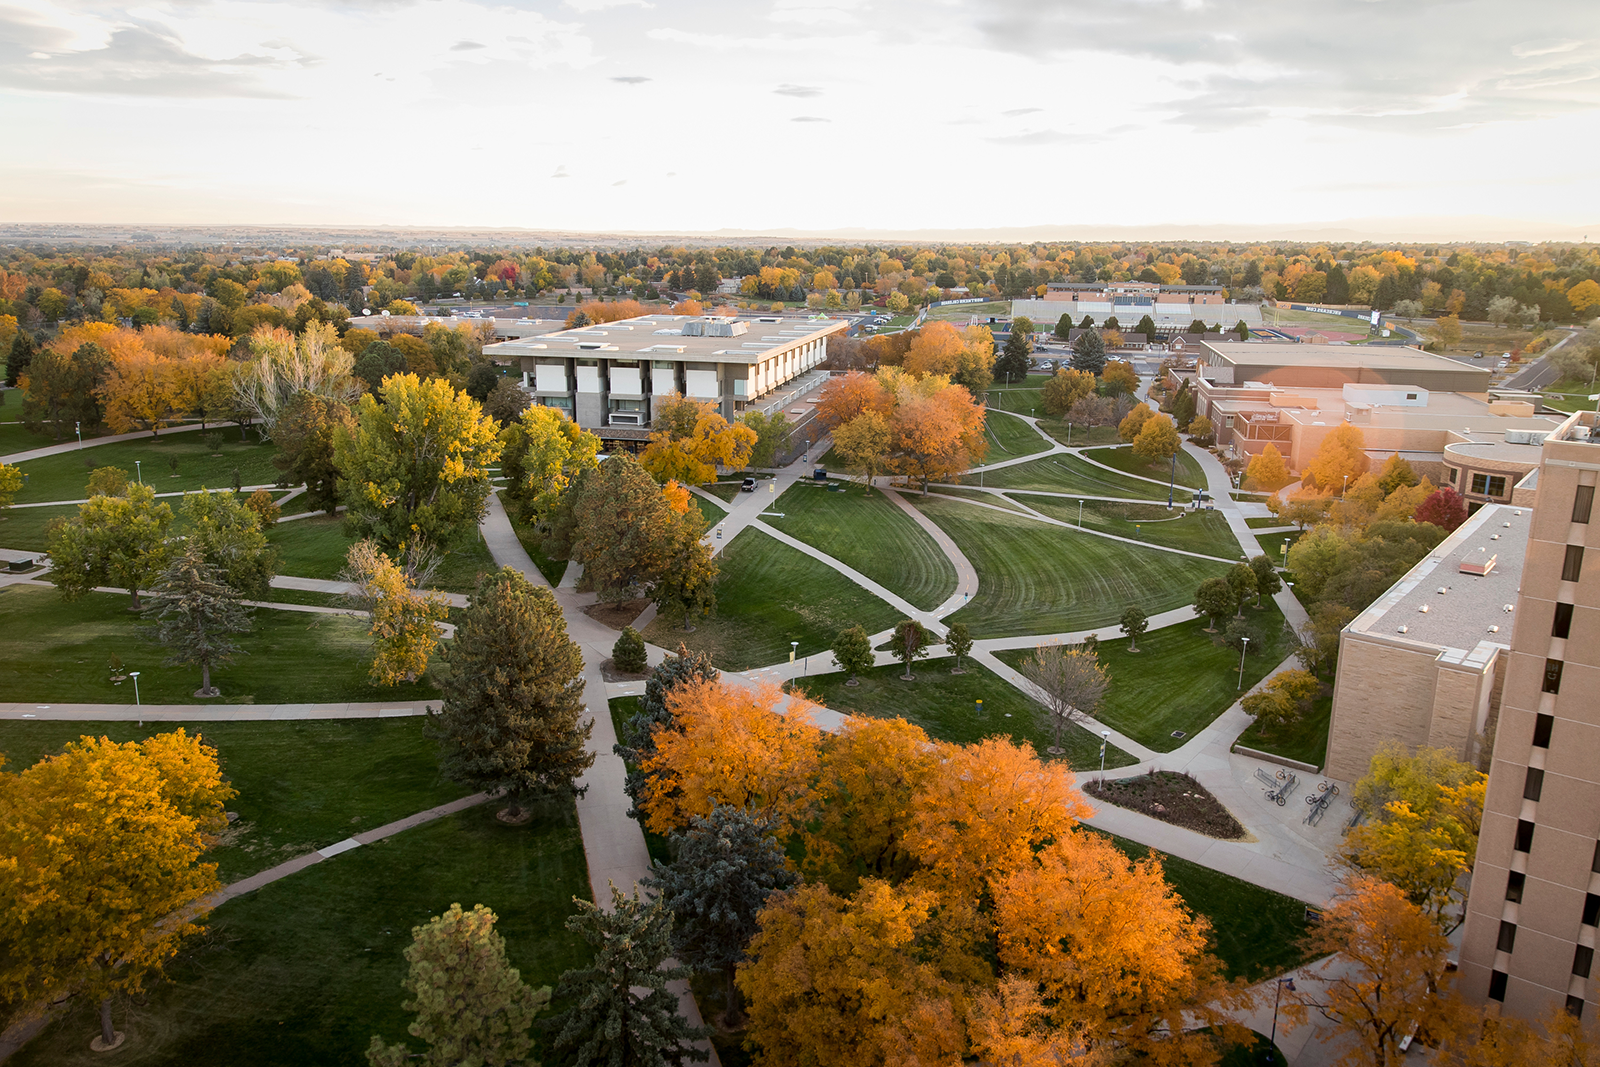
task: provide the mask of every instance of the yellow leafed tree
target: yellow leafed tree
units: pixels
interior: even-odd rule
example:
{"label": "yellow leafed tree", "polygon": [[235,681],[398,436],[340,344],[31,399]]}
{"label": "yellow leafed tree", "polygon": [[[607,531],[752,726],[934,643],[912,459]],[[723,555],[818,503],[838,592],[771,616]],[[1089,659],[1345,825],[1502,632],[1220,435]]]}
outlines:
{"label": "yellow leafed tree", "polygon": [[1339,494],[1345,487],[1347,479],[1352,482],[1368,471],[1371,461],[1364,451],[1364,436],[1359,428],[1348,423],[1342,423],[1326,435],[1315,458],[1308,464],[1304,473],[1304,481],[1308,487],[1314,487],[1323,494]]}
{"label": "yellow leafed tree", "polygon": [[368,676],[374,684],[388,686],[414,681],[426,671],[431,653],[439,646],[440,625],[448,616],[448,603],[440,594],[409,589],[404,571],[371,541],[362,541],[351,547],[343,576],[357,584],[359,601],[370,613],[370,628],[375,654]]}

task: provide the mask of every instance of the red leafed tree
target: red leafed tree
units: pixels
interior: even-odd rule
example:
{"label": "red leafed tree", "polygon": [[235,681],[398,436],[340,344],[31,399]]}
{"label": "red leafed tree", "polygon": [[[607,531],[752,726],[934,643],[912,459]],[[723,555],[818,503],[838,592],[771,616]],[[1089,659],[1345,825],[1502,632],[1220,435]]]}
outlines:
{"label": "red leafed tree", "polygon": [[1454,531],[1469,517],[1464,499],[1453,489],[1447,486],[1440,488],[1426,498],[1413,514],[1414,521],[1421,523],[1429,523],[1439,526],[1447,531]]}

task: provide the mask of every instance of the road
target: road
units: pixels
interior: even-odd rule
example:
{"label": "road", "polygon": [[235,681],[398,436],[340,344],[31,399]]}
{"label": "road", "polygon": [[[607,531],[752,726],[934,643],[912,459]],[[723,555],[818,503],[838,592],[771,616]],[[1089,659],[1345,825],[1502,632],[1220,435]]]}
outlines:
{"label": "road", "polygon": [[1527,391],[1533,391],[1552,384],[1560,378],[1560,372],[1549,359],[1550,355],[1571,341],[1578,335],[1576,331],[1568,331],[1564,337],[1535,362],[1508,378],[1501,384],[1500,388]]}

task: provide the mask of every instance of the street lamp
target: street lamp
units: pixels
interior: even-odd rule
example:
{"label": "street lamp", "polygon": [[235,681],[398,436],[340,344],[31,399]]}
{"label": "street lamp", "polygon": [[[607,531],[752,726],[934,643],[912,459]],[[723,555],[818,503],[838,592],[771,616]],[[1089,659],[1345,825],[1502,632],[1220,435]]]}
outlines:
{"label": "street lamp", "polygon": [[1081,530],[1082,524],[1082,512],[1084,501],[1080,498],[1079,505],[1078,525]]}
{"label": "street lamp", "polygon": [[136,459],[136,471],[139,483],[142,484],[142,461]]}
{"label": "street lamp", "polygon": [[[138,679],[141,672],[137,671],[131,671],[130,674],[135,686],[136,700],[136,708],[143,707],[139,696]],[[139,719],[139,724],[142,728],[142,712]]]}
{"label": "street lamp", "polygon": [[1281,994],[1285,985],[1292,993],[1297,991],[1292,978],[1280,978],[1275,981],[1276,989],[1273,1021],[1269,1043],[1269,1048],[1265,1054],[1266,1058],[1264,1062],[1271,1063],[1275,1062],[1275,1040],[1279,1006],[1281,999]]}
{"label": "street lamp", "polygon": [[1169,477],[1169,499],[1168,506],[1169,512],[1173,507],[1174,497],[1175,477],[1176,450],[1171,457],[1171,471]]}
{"label": "street lamp", "polygon": [[1239,679],[1236,691],[1242,690],[1242,681],[1244,674],[1244,661],[1249,641],[1249,637],[1242,637],[1241,658],[1239,669]]}
{"label": "street lamp", "polygon": [[1281,549],[1281,554],[1286,565],[1287,552],[1290,546],[1290,538],[1283,538]]}
{"label": "street lamp", "polygon": [[1072,426],[1072,422],[1068,419],[1068,436],[1067,447],[1071,447]]}
{"label": "street lamp", "polygon": [[1106,752],[1109,741],[1110,730],[1102,730],[1102,744],[1100,753],[1101,759],[1101,772],[1102,780],[1105,764]]}
{"label": "street lamp", "polygon": [[75,421],[75,430],[78,439],[79,449],[81,450],[82,446],[81,427],[81,421]]}
{"label": "street lamp", "polygon": [[1348,482],[1349,475],[1345,474],[1343,477],[1343,481],[1341,489],[1341,499],[1343,498]]}
{"label": "street lamp", "polygon": [[797,640],[791,640],[791,652],[790,661],[792,665],[795,661],[797,652],[798,642]]}

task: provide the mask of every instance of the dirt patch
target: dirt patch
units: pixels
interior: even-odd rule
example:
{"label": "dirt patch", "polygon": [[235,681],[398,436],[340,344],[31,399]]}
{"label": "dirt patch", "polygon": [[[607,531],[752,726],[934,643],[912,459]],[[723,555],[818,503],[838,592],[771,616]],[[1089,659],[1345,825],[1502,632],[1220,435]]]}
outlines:
{"label": "dirt patch", "polygon": [[1224,840],[1240,840],[1248,837],[1246,830],[1230,812],[1207,790],[1188,775],[1172,772],[1152,772],[1145,775],[1122,779],[1090,780],[1085,790],[1093,797],[1208,836]]}
{"label": "dirt patch", "polygon": [[583,609],[586,615],[607,626],[619,631],[634,622],[650,603],[648,599],[641,598],[617,603],[596,603]]}
{"label": "dirt patch", "polygon": [[640,681],[646,680],[651,676],[649,671],[638,673],[624,672],[616,669],[613,660],[608,658],[601,663],[600,668],[604,680],[609,683],[613,682]]}

